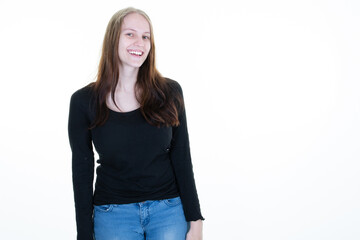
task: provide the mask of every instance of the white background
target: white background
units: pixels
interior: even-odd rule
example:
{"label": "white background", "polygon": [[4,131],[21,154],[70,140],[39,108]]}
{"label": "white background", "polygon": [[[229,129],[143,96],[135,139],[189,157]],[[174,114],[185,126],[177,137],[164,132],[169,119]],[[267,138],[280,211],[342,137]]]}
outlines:
{"label": "white background", "polygon": [[322,1],[318,0],[286,1],[277,0],[217,1],[27,1],[8,1],[0,0],[0,75],[1,146],[0,167],[0,239],[20,239],[53,240],[75,239],[75,222],[71,176],[71,154],[67,136],[67,120],[70,95],[75,91],[95,79],[105,28],[111,16],[119,9],[132,5],[146,11],[152,20],[154,28],[158,68],[163,75],[175,79],[182,85],[186,102],[194,169],[203,214],[206,219],[204,223],[204,240],[234,239],[245,240],[360,240],[360,46],[360,2],[355,0]]}

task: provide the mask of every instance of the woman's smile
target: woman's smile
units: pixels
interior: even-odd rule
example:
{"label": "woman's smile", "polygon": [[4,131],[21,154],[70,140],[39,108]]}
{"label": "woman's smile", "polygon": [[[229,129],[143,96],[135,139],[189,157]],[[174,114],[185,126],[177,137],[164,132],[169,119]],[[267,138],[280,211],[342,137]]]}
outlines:
{"label": "woman's smile", "polygon": [[128,50],[129,54],[130,54],[134,56],[142,56],[144,52],[140,50]]}

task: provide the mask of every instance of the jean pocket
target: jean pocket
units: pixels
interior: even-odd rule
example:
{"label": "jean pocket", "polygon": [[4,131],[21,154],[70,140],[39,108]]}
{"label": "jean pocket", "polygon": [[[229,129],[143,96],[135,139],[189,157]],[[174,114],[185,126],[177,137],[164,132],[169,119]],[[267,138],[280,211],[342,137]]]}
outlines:
{"label": "jean pocket", "polygon": [[180,197],[175,197],[177,198],[165,199],[164,202],[165,204],[170,207],[176,206],[180,204],[181,202],[181,201]]}
{"label": "jean pocket", "polygon": [[111,212],[113,208],[113,205],[111,204],[107,204],[105,205],[96,205],[94,206],[94,210],[100,212]]}

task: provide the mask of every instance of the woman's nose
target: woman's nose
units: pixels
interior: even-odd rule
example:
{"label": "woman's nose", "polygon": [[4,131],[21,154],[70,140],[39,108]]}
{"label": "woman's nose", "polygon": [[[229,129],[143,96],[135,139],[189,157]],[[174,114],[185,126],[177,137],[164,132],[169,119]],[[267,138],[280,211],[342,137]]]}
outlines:
{"label": "woman's nose", "polygon": [[137,37],[135,43],[135,45],[140,46],[144,46],[144,39],[141,37]]}

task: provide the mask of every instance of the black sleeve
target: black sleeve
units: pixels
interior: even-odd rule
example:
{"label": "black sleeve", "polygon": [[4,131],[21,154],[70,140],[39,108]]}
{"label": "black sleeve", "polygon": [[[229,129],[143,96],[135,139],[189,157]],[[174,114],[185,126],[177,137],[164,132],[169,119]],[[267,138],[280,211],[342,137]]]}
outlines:
{"label": "black sleeve", "polygon": [[92,143],[91,134],[89,128],[90,122],[88,110],[89,110],[89,101],[87,101],[87,94],[84,94],[84,90],[82,89],[73,94],[71,98],[68,125],[68,132],[70,144],[72,152],[72,172],[75,207],[76,213],[77,235],[77,240],[93,240],[93,190],[94,168],[94,155],[92,147]]}
{"label": "black sleeve", "polygon": [[[185,217],[187,221],[195,221],[200,219],[205,220],[201,214],[200,206],[196,188],[191,158],[189,140],[187,126],[185,109],[183,109],[179,116],[180,125],[176,127],[173,127],[173,134],[170,155],[174,170],[184,210]],[[180,85],[176,83],[177,87],[176,87],[182,96],[182,90]]]}

